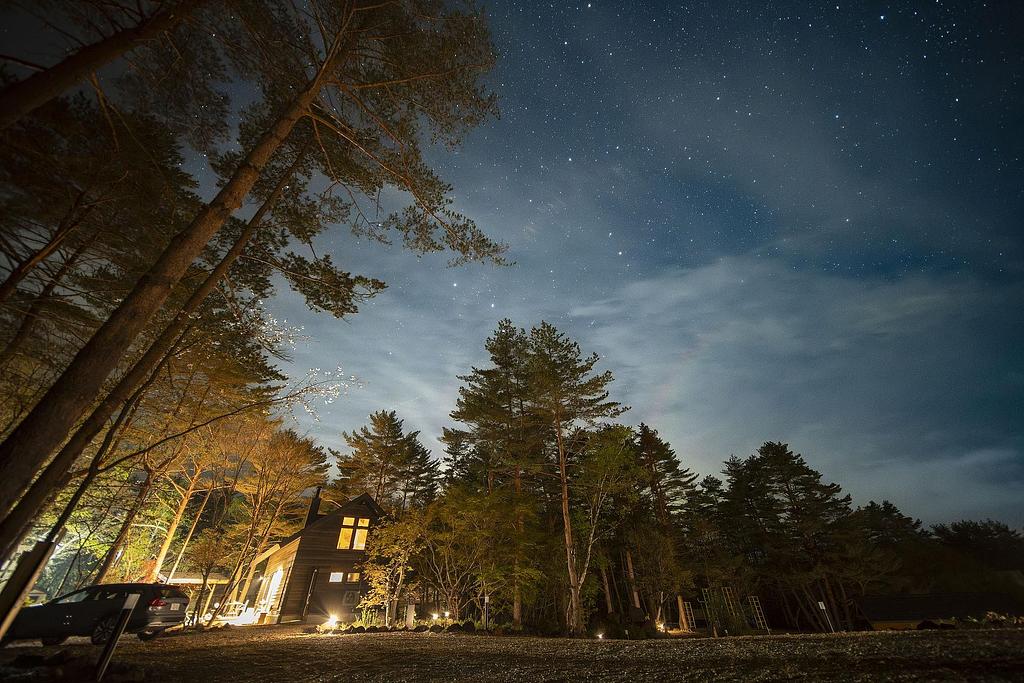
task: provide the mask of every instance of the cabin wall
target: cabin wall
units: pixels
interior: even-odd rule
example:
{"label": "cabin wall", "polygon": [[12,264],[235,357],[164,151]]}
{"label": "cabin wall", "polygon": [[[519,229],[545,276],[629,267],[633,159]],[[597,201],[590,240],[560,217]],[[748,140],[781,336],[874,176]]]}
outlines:
{"label": "cabin wall", "polygon": [[[312,581],[314,585],[310,596],[306,619],[309,623],[320,623],[333,616],[342,621],[352,621],[356,616],[355,609],[367,587],[359,567],[366,555],[364,550],[341,550],[337,548],[344,517],[370,518],[370,532],[379,519],[377,513],[368,505],[355,501],[328,515],[321,516],[302,531],[298,540],[298,546],[281,609],[280,621],[300,621]],[[353,571],[360,571],[360,580],[354,583],[346,580],[331,582],[331,573],[345,573],[344,580]]]}

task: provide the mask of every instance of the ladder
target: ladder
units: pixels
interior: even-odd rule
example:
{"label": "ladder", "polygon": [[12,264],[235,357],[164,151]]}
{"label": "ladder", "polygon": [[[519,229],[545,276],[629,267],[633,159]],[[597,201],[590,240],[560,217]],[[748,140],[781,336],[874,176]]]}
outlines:
{"label": "ladder", "polygon": [[694,611],[691,602],[683,602],[684,611],[685,615],[690,628],[688,629],[691,631],[695,630],[696,626]]}
{"label": "ladder", "polygon": [[713,596],[710,588],[702,588],[703,608],[707,625],[709,631],[713,631],[715,626],[715,610],[713,604]]}
{"label": "ladder", "polygon": [[722,588],[723,600],[727,610],[732,616],[741,617],[738,604],[733,589],[729,586],[723,586]]}
{"label": "ladder", "polygon": [[766,631],[770,636],[770,631],[763,611],[759,599],[756,595],[750,595],[748,598],[748,602],[753,616],[755,627]]}

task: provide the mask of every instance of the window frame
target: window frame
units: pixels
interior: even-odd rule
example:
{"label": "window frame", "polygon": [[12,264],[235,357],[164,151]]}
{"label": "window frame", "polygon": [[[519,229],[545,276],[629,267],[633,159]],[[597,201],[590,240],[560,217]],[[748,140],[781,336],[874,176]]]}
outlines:
{"label": "window frame", "polygon": [[349,550],[360,551],[365,550],[366,544],[368,537],[368,532],[372,522],[371,518],[347,515],[342,517],[342,522],[338,536],[337,549],[342,550]]}

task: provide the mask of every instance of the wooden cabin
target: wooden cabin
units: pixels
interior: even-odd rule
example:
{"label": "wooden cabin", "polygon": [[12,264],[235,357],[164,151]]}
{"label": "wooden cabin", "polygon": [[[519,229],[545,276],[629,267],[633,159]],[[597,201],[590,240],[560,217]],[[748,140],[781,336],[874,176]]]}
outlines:
{"label": "wooden cabin", "polygon": [[[304,526],[301,530],[271,547],[254,560],[250,569],[248,587],[243,591],[253,617],[250,623],[325,622],[332,616],[340,622],[357,619],[356,608],[367,588],[359,566],[365,558],[365,548],[369,532],[383,516],[384,512],[369,494],[362,494],[342,504],[322,500],[318,488],[311,502]],[[337,508],[323,514],[320,509],[325,501]]]}

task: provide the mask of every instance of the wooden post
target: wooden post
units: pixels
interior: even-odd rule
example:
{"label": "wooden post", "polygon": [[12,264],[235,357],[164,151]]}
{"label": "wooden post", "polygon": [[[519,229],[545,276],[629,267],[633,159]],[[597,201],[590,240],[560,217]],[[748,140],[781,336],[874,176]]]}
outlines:
{"label": "wooden post", "polygon": [[126,597],[114,628],[110,637],[104,647],[97,665],[96,682],[101,681],[106,671],[118,641],[123,633],[129,619],[137,604],[140,594],[136,593],[130,593]]}

